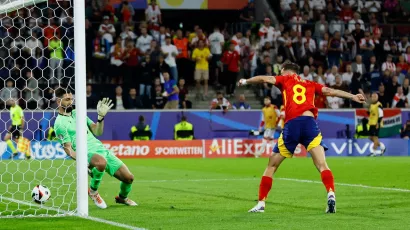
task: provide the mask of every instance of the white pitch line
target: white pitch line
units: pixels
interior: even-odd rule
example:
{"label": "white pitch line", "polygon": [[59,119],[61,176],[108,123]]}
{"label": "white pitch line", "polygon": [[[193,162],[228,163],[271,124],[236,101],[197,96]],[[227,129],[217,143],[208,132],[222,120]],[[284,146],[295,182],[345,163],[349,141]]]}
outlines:
{"label": "white pitch line", "polygon": [[[34,216],[36,215],[21,216],[17,216],[22,218],[29,217],[48,217],[46,218],[53,217],[61,217],[70,216],[77,217],[93,221],[126,229],[137,230],[147,230],[143,228],[140,228],[125,224],[107,220],[105,219],[89,216],[85,217],[76,215],[72,212],[68,212],[63,210],[51,207],[44,206],[37,204],[20,200],[12,198],[1,196],[0,197],[0,201],[3,200],[7,200],[12,202],[15,203],[26,205],[32,207],[36,207],[58,212],[57,216],[49,215],[51,216],[43,215]],[[5,217],[0,217],[1,218],[13,218],[13,216],[7,216]]]}
{"label": "white pitch line", "polygon": [[[222,178],[220,179],[189,179],[167,180],[142,180],[139,181],[137,180],[133,182],[138,183],[150,183],[171,182],[202,182],[223,181],[244,181],[261,180],[258,178]],[[353,187],[357,187],[369,189],[383,190],[390,191],[406,192],[410,192],[410,189],[397,188],[383,187],[372,186],[359,184],[337,183],[334,184],[340,186]],[[322,181],[307,180],[291,178],[273,178],[276,180],[293,181],[291,182],[307,183],[322,184]]]}

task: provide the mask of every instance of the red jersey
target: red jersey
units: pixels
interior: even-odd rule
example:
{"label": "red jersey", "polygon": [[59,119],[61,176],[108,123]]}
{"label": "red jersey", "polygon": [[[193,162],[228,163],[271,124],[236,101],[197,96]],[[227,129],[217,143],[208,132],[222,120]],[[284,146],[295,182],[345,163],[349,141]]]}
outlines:
{"label": "red jersey", "polygon": [[301,79],[296,73],[291,75],[279,76],[275,77],[276,81],[275,85],[281,89],[283,97],[283,103],[285,107],[285,123],[290,120],[300,116],[306,111],[311,111],[316,119],[318,114],[318,110],[315,106],[314,102],[315,98],[315,93],[322,95],[322,89],[324,86],[318,83]]}
{"label": "red jersey", "polygon": [[239,72],[239,68],[240,54],[236,51],[225,51],[223,55],[221,60],[224,64],[228,66],[228,70],[232,72]]}

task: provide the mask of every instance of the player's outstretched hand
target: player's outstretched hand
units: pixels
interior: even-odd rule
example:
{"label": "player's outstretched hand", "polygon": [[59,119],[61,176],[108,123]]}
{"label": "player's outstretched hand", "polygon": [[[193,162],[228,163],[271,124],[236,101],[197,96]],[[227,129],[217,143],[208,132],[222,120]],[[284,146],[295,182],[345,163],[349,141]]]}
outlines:
{"label": "player's outstretched hand", "polygon": [[247,84],[246,79],[240,79],[238,82],[238,86],[243,86]]}
{"label": "player's outstretched hand", "polygon": [[108,112],[113,106],[112,100],[108,98],[104,98],[98,102],[97,107],[97,111],[99,119],[102,119]]}
{"label": "player's outstretched hand", "polygon": [[361,94],[357,94],[353,96],[352,99],[354,101],[359,103],[363,103],[362,104],[366,102],[366,101],[365,97]]}

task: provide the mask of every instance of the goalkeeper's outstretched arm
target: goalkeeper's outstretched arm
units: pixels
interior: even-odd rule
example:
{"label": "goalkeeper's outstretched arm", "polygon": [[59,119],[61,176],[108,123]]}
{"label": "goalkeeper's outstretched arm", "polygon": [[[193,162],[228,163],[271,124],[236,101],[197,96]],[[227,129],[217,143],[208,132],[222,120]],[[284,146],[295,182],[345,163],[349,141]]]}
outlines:
{"label": "goalkeeper's outstretched arm", "polygon": [[72,148],[72,144],[69,142],[63,144],[65,153],[73,159],[76,160],[76,153]]}

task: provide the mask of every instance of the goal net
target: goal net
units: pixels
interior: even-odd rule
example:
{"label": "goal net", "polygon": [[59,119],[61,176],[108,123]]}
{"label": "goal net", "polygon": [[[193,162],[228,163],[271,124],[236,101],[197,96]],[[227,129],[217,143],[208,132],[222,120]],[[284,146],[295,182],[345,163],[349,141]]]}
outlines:
{"label": "goal net", "polygon": [[[59,87],[67,87],[74,92],[74,48],[73,3],[68,0],[57,1],[31,0],[0,0],[0,124],[1,139],[0,144],[0,217],[39,215],[61,215],[74,214],[77,207],[76,200],[76,182],[77,178],[75,161],[68,159],[61,145],[57,142],[52,129],[54,120],[57,114],[57,107],[53,91]],[[32,190],[37,185],[47,186],[52,194],[48,201],[38,204],[33,201]],[[19,107],[22,109],[22,119],[20,119]]]}

